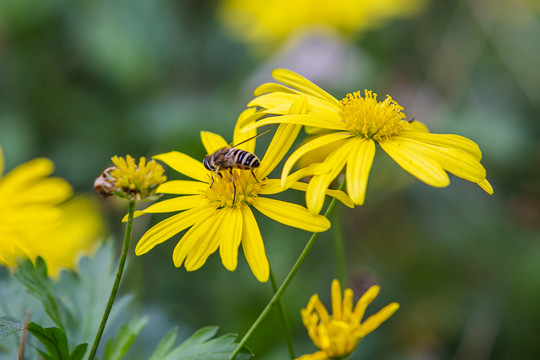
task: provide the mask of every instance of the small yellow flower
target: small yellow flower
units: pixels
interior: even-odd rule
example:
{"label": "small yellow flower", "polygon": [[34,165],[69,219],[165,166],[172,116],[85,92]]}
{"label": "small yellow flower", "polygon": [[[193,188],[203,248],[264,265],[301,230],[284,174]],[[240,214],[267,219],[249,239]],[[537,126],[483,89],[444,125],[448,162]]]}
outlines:
{"label": "small yellow flower", "polygon": [[332,303],[332,315],[330,315],[316,294],[312,296],[306,308],[301,310],[301,317],[311,339],[320,350],[315,353],[301,356],[296,360],[314,360],[337,359],[345,358],[353,352],[361,339],[374,330],[391,316],[399,307],[398,303],[391,303],[378,312],[362,322],[366,308],[374,299],[380,290],[379,286],[372,286],[359,300],[353,310],[353,293],[352,289],[346,289],[342,295],[339,281],[334,279],[331,287]]}
{"label": "small yellow flower", "polygon": [[[286,225],[312,232],[326,231],[330,226],[329,220],[320,215],[313,215],[305,208],[299,205],[266,197],[283,191],[280,180],[266,178],[284,156],[294,141],[301,127],[293,125],[285,125],[279,127],[259,167],[253,169],[253,174],[248,170],[233,169],[232,174],[226,170],[216,176],[204,167],[203,163],[177,151],[154,156],[182,174],[195,180],[172,180],[161,185],[157,191],[166,194],[183,195],[161,201],[136,214],[180,211],[149,229],[138,242],[135,251],[137,255],[141,255],[184,230],[190,228],[181,238],[173,252],[173,260],[176,267],[185,266],[186,270],[193,271],[203,266],[209,256],[219,249],[222,262],[226,269],[233,271],[237,268],[238,246],[242,245],[246,259],[256,278],[262,282],[267,281],[269,274],[269,266],[260,232],[251,208],[251,206],[270,218]],[[201,132],[202,143],[209,154],[229,145],[221,136],[208,132]],[[349,206],[354,206],[343,192],[332,191],[328,193],[336,197]],[[236,127],[234,135],[235,145],[255,134],[242,134]],[[253,153],[255,148],[255,139],[238,146],[239,149]],[[248,109],[239,117],[243,120],[254,113],[254,109]],[[302,189],[303,184],[293,184],[292,187]]]}
{"label": "small yellow flower", "polygon": [[[404,169],[427,184],[436,187],[447,187],[450,182],[447,172],[477,184],[488,193],[492,194],[493,190],[486,178],[486,171],[480,163],[482,154],[476,143],[464,137],[451,134],[431,134],[425,125],[417,121],[406,121],[403,108],[388,96],[382,101],[377,101],[377,95],[371,91],[366,90],[363,97],[359,91],[349,94],[340,101],[303,77],[289,70],[280,69],[273,71],[273,76],[284,85],[271,83],[261,85],[255,92],[256,98],[247,105],[261,107],[260,113],[267,115],[275,115],[245,126],[244,131],[250,131],[261,126],[274,123],[304,125],[311,133],[323,133],[303,145],[292,154],[284,165],[282,173],[282,183],[286,185],[286,179],[294,164],[305,154],[328,145],[333,145],[335,149],[321,162],[328,167],[327,173],[317,174],[310,180],[306,193],[306,203],[312,213],[319,213],[323,205],[326,190],[334,178],[346,167],[347,192],[356,205],[362,205],[364,202],[368,178],[374,157],[377,144],[397,163]],[[300,98],[306,98],[309,110],[304,114],[294,115],[288,114],[288,108]]]}
{"label": "small yellow flower", "polygon": [[101,197],[105,197],[115,194],[121,197],[135,200],[139,202],[153,194],[159,185],[166,181],[166,177],[163,175],[164,171],[162,166],[153,160],[147,163],[145,157],[141,157],[137,165],[135,159],[128,154],[125,159],[114,155],[111,159],[116,166],[106,169],[101,176],[97,178],[94,184],[95,189]]}
{"label": "small yellow flower", "polygon": [[72,194],[71,186],[63,179],[49,177],[55,167],[49,159],[39,158],[20,165],[2,177],[3,165],[2,150],[0,146],[0,198],[2,202],[0,209],[0,263],[10,268],[15,268],[20,261],[27,258],[34,260],[40,255],[47,263],[49,275],[56,278],[62,268],[75,268],[79,256],[91,253],[99,242],[103,229],[103,225],[96,208],[91,206],[83,198],[70,202],[64,203]]}

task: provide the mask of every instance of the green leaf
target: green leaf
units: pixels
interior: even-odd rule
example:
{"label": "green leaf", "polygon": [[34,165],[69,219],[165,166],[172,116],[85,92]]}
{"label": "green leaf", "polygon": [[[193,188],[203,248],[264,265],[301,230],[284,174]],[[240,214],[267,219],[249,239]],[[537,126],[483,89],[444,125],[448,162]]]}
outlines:
{"label": "green leaf", "polygon": [[80,344],[77,346],[75,348],[72,352],[70,356],[70,359],[73,360],[82,360],[85,354],[89,344],[85,343],[84,344]]}
{"label": "green leaf", "polygon": [[12,317],[0,317],[0,340],[18,331],[22,330],[23,326],[21,322],[16,319]]}
{"label": "green leaf", "polygon": [[81,360],[85,353],[87,348],[87,344],[81,344],[75,347],[74,351],[70,355],[66,335],[62,329],[54,327],[44,328],[33,322],[28,323],[28,332],[38,339],[40,343],[44,346],[47,352],[46,353],[40,350],[37,350],[45,360]]}
{"label": "green leaf", "polygon": [[156,349],[149,359],[150,360],[163,360],[167,354],[173,346],[177,336],[178,328],[176,327],[169,331],[159,343]]}
{"label": "green leaf", "polygon": [[105,349],[104,360],[118,360],[122,359],[125,354],[129,349],[131,345],[136,337],[143,329],[147,322],[147,318],[143,317],[144,318],[135,318],[130,321],[127,325],[123,325],[118,332],[116,338],[108,340]]}
{"label": "green leaf", "polygon": [[[236,334],[227,334],[217,338],[213,338],[217,332],[218,327],[214,326],[210,326],[201,329],[196,332],[189,338],[166,355],[160,348],[164,343],[163,347],[170,347],[169,343],[172,337],[171,330],[160,343],[158,347],[152,356],[151,360],[220,360],[227,359],[236,346],[235,342],[236,338]],[[245,360],[250,359],[253,355],[245,348],[237,355],[236,360]],[[176,331],[174,331],[174,337],[176,337]]]}
{"label": "green leaf", "polygon": [[47,267],[45,262],[40,256],[35,260],[35,264],[28,260],[23,263],[18,267],[18,271],[14,273],[14,277],[26,287],[32,296],[33,296],[41,302],[47,314],[58,328],[65,328],[67,313],[62,310],[63,306],[59,304],[57,299],[59,298],[56,294],[52,283],[47,274]]}

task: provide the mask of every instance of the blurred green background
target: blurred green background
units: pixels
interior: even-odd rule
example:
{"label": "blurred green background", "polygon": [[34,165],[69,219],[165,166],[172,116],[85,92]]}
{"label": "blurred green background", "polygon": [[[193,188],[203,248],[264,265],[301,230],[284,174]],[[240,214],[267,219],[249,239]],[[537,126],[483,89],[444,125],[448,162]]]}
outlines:
{"label": "blurred green background", "polygon": [[[491,197],[473,184],[454,178],[447,189],[434,189],[414,179],[379,150],[370,178],[365,206],[352,209],[341,207],[332,227],[341,227],[346,241],[348,283],[358,297],[370,284],[381,284],[382,292],[368,311],[374,312],[393,300],[402,307],[386,324],[363,340],[352,359],[540,359],[540,117],[540,3],[535,0],[406,1],[386,0],[365,9],[365,18],[348,16],[354,0],[333,5],[336,14],[327,10],[328,4],[298,2],[298,9],[283,10],[282,2],[135,0],[0,0],[0,138],[7,169],[41,155],[54,160],[57,174],[70,181],[79,193],[92,192],[93,181],[109,164],[111,155],[148,156],[177,149],[201,160],[205,154],[198,135],[201,130],[214,131],[231,140],[234,123],[258,84],[270,80],[271,69],[283,66],[304,75],[339,98],[354,90],[371,89],[383,96],[389,94],[404,107],[408,116],[427,124],[432,132],[460,134],[475,140],[483,151],[483,163],[496,193]],[[221,332],[245,333],[272,295],[270,285],[257,283],[242,255],[235,273],[224,270],[216,253],[201,270],[191,273],[174,268],[171,257],[175,241],[170,240],[141,257],[131,256],[122,291],[136,295],[130,313],[148,313],[150,321],[130,358],[143,360],[172,326],[180,326],[184,337],[203,326],[218,324]],[[284,297],[298,354],[315,352],[298,314],[315,292],[329,305],[330,283],[336,274],[331,230],[322,235]],[[283,279],[308,239],[310,234],[259,218],[269,259],[279,280]],[[286,359],[287,355],[277,314],[271,315],[248,343],[259,359]],[[119,221],[125,208],[114,200],[102,203],[112,236],[119,244],[123,229]],[[136,221],[135,240],[158,218]],[[303,203],[302,193],[289,195]],[[306,17],[300,22],[297,11]]]}

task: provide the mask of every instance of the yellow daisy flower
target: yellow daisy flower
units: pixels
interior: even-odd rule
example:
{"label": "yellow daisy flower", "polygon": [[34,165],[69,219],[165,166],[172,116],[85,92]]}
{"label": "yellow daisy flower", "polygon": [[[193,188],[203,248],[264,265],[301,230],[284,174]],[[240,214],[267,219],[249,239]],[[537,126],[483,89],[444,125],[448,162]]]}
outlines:
{"label": "yellow daisy flower", "polygon": [[[75,268],[79,257],[90,253],[95,249],[103,229],[102,223],[95,207],[90,205],[82,199],[63,204],[72,194],[71,186],[63,179],[49,177],[55,167],[49,159],[38,158],[17,167],[7,174],[0,177],[0,197],[2,201],[0,208],[0,264],[13,268],[22,260],[28,258],[34,261],[39,255],[47,262],[49,275],[57,277],[61,268]],[[0,176],[3,171],[3,154],[0,146]]]}
{"label": "yellow daisy flower", "polygon": [[340,359],[349,356],[355,349],[361,339],[374,330],[391,316],[399,308],[399,304],[394,302],[386,306],[381,310],[364,321],[361,321],[367,307],[374,299],[380,290],[379,286],[372,286],[359,300],[353,310],[353,292],[350,288],[345,290],[342,297],[341,288],[338,280],[333,280],[331,288],[332,302],[332,315],[330,315],[316,294],[312,296],[306,308],[301,310],[301,317],[311,339],[320,350],[316,353],[304,355],[295,360],[313,360]]}
{"label": "yellow daisy flower", "polygon": [[[265,118],[255,123],[249,123],[251,118],[246,119],[244,131],[250,131],[261,126],[274,123],[304,125],[312,132],[323,132],[323,134],[309,141],[296,150],[285,163],[282,173],[282,183],[286,185],[286,179],[293,166],[303,155],[332,143],[335,147],[322,163],[327,166],[328,172],[314,175],[310,181],[306,193],[307,207],[314,213],[319,213],[323,205],[326,190],[334,178],[346,167],[347,192],[357,206],[364,203],[367,182],[377,144],[397,163],[404,169],[427,184],[436,187],[447,187],[450,182],[447,172],[477,184],[488,193],[492,194],[493,190],[486,178],[486,171],[480,163],[482,153],[476,143],[462,136],[450,134],[431,134],[425,125],[417,121],[407,121],[402,107],[388,96],[382,101],[377,101],[377,95],[370,91],[366,90],[363,97],[359,91],[349,94],[340,101],[300,75],[286,69],[278,69],[273,72],[273,77],[283,84],[268,83],[261,85],[255,92],[256,98],[247,105],[261,107],[260,115],[278,115]],[[305,98],[308,104],[308,111],[303,114],[288,114],[288,108],[300,98]]]}
{"label": "yellow daisy flower", "polygon": [[[178,172],[194,180],[172,180],[162,184],[156,191],[160,193],[182,195],[171,199],[161,201],[136,214],[181,211],[159,223],[147,231],[138,242],[135,251],[137,255],[141,255],[184,230],[190,228],[179,241],[173,252],[173,260],[176,267],[185,266],[186,270],[193,271],[203,266],[209,256],[219,249],[222,262],[226,269],[233,271],[237,268],[238,247],[241,243],[247,261],[256,278],[262,282],[267,281],[269,274],[269,266],[260,232],[251,209],[253,207],[270,218],[286,225],[312,232],[324,232],[330,227],[330,222],[324,216],[312,214],[302,206],[284,201],[269,198],[263,195],[277,194],[284,190],[279,179],[267,179],[267,177],[284,156],[294,141],[301,127],[293,125],[285,125],[279,127],[264,157],[253,171],[237,169],[222,172],[216,176],[213,171],[207,170],[201,162],[179,152],[175,151],[153,157],[162,161]],[[207,152],[211,154],[228,145],[221,136],[208,132],[201,132],[202,142]],[[242,135],[237,127],[234,131],[234,145],[253,136],[256,131]],[[239,145],[239,149],[253,153],[255,146],[255,139]],[[343,192],[329,192],[347,205],[354,206]],[[243,120],[254,113],[254,109],[247,109],[239,118]]]}
{"label": "yellow daisy flower", "polygon": [[233,35],[250,43],[257,44],[268,42],[274,42],[285,38],[296,29],[324,25],[337,29],[346,34],[357,32],[367,29],[379,27],[389,20],[395,18],[411,17],[417,14],[424,8],[426,0],[365,0],[361,1],[353,0],[336,0],[332,1],[320,0],[297,0],[293,2],[286,0],[253,1],[249,0],[224,0],[221,5],[219,14],[223,22]]}

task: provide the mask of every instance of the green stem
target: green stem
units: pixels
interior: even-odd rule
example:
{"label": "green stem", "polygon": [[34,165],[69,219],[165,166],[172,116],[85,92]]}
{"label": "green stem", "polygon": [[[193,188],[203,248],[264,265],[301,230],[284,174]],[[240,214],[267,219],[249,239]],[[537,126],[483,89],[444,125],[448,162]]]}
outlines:
{"label": "green stem", "polygon": [[[233,360],[254,332],[269,313],[273,306],[277,303],[297,272],[313,246],[320,233],[313,233],[293,267],[289,273],[267,305],[238,344],[227,360]],[[328,217],[336,206],[336,200],[334,197],[330,203],[324,215],[324,216]],[[345,184],[345,180],[343,180],[338,190],[343,190]]]}
{"label": "green stem", "polygon": [[[292,335],[288,319],[286,315],[285,310],[282,299],[280,297],[277,304],[278,306],[278,311],[284,328],[285,334],[284,333],[287,346],[291,360],[295,358],[295,353],[292,339]],[[275,295],[278,289],[277,283],[271,266],[270,267],[270,278],[272,287]]]}
{"label": "green stem", "polygon": [[337,209],[333,215],[333,220],[332,229],[334,241],[334,247],[336,267],[336,271],[338,279],[343,286],[347,285],[346,272],[346,259],[342,228],[341,226],[339,209]]}
{"label": "green stem", "polygon": [[110,313],[119,287],[129,248],[133,225],[133,218],[136,202],[137,201],[131,200],[129,202],[129,209],[126,229],[121,256],[119,262],[115,279],[104,314],[103,315],[100,326],[96,335],[88,360],[93,360],[95,356]]}

